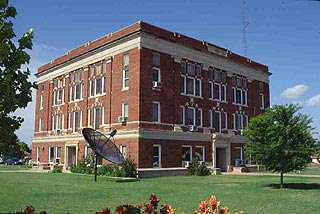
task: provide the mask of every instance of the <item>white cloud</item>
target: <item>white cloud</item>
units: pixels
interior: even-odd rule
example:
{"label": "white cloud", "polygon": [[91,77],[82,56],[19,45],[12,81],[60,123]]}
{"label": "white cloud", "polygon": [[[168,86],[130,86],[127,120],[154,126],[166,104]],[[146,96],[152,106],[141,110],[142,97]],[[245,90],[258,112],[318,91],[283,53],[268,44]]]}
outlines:
{"label": "white cloud", "polygon": [[306,102],[307,105],[313,107],[320,107],[320,94],[316,95],[308,99]]}
{"label": "white cloud", "polygon": [[281,94],[282,97],[286,99],[296,99],[302,96],[308,91],[309,87],[306,85],[302,84],[298,84],[298,85],[285,89]]}

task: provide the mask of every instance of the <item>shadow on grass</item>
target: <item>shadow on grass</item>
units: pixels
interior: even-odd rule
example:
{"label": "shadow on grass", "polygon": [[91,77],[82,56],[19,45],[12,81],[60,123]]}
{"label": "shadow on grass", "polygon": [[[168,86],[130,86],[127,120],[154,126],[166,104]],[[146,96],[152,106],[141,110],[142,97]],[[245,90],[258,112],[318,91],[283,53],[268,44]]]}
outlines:
{"label": "shadow on grass", "polygon": [[[320,184],[318,183],[285,183],[284,186],[285,189],[290,189],[307,190],[320,190]],[[264,186],[275,189],[280,189],[280,184],[269,184]]]}

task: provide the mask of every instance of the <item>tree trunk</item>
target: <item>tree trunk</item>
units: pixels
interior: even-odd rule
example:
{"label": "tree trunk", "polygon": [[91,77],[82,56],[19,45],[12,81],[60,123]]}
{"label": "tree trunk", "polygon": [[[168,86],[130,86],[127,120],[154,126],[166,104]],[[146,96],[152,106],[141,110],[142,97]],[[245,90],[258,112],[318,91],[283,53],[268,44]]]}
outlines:
{"label": "tree trunk", "polygon": [[282,190],[283,186],[283,172],[281,172],[280,175],[280,187]]}

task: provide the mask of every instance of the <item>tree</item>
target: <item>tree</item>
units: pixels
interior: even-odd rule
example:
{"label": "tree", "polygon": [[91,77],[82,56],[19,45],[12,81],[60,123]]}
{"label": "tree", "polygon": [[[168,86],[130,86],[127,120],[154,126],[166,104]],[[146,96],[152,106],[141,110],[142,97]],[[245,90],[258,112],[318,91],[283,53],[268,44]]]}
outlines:
{"label": "tree", "polygon": [[316,142],[312,135],[311,118],[306,115],[298,112],[302,107],[291,104],[289,105],[276,105],[266,110],[266,112],[255,117],[250,120],[247,128],[244,133],[248,136],[251,142],[246,148],[247,150],[252,152],[252,155],[257,162],[265,165],[268,170],[280,173],[280,178],[281,188],[283,188],[283,174],[297,170],[301,170],[305,168],[307,164],[311,162],[311,156],[316,152]]}
{"label": "tree", "polygon": [[23,118],[14,116],[13,113],[20,108],[25,108],[32,99],[32,88],[36,88],[35,83],[30,82],[28,79],[30,72],[29,68],[24,68],[30,62],[30,57],[26,51],[32,49],[32,44],[33,34],[32,29],[30,30],[18,39],[14,32],[12,19],[13,20],[17,14],[16,9],[9,5],[9,0],[0,0],[0,80],[0,154],[5,155],[19,142],[15,132],[21,125]]}

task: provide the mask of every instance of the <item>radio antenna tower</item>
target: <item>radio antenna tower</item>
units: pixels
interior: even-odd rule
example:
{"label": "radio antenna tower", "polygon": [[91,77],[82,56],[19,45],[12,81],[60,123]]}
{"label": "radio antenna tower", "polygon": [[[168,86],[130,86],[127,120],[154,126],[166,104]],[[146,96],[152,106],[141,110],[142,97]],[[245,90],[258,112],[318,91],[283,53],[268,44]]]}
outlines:
{"label": "radio antenna tower", "polygon": [[242,29],[243,33],[242,31],[243,46],[244,56],[247,57],[248,57],[247,54],[247,29],[250,23],[249,22],[247,18],[247,2],[246,0],[242,0]]}

